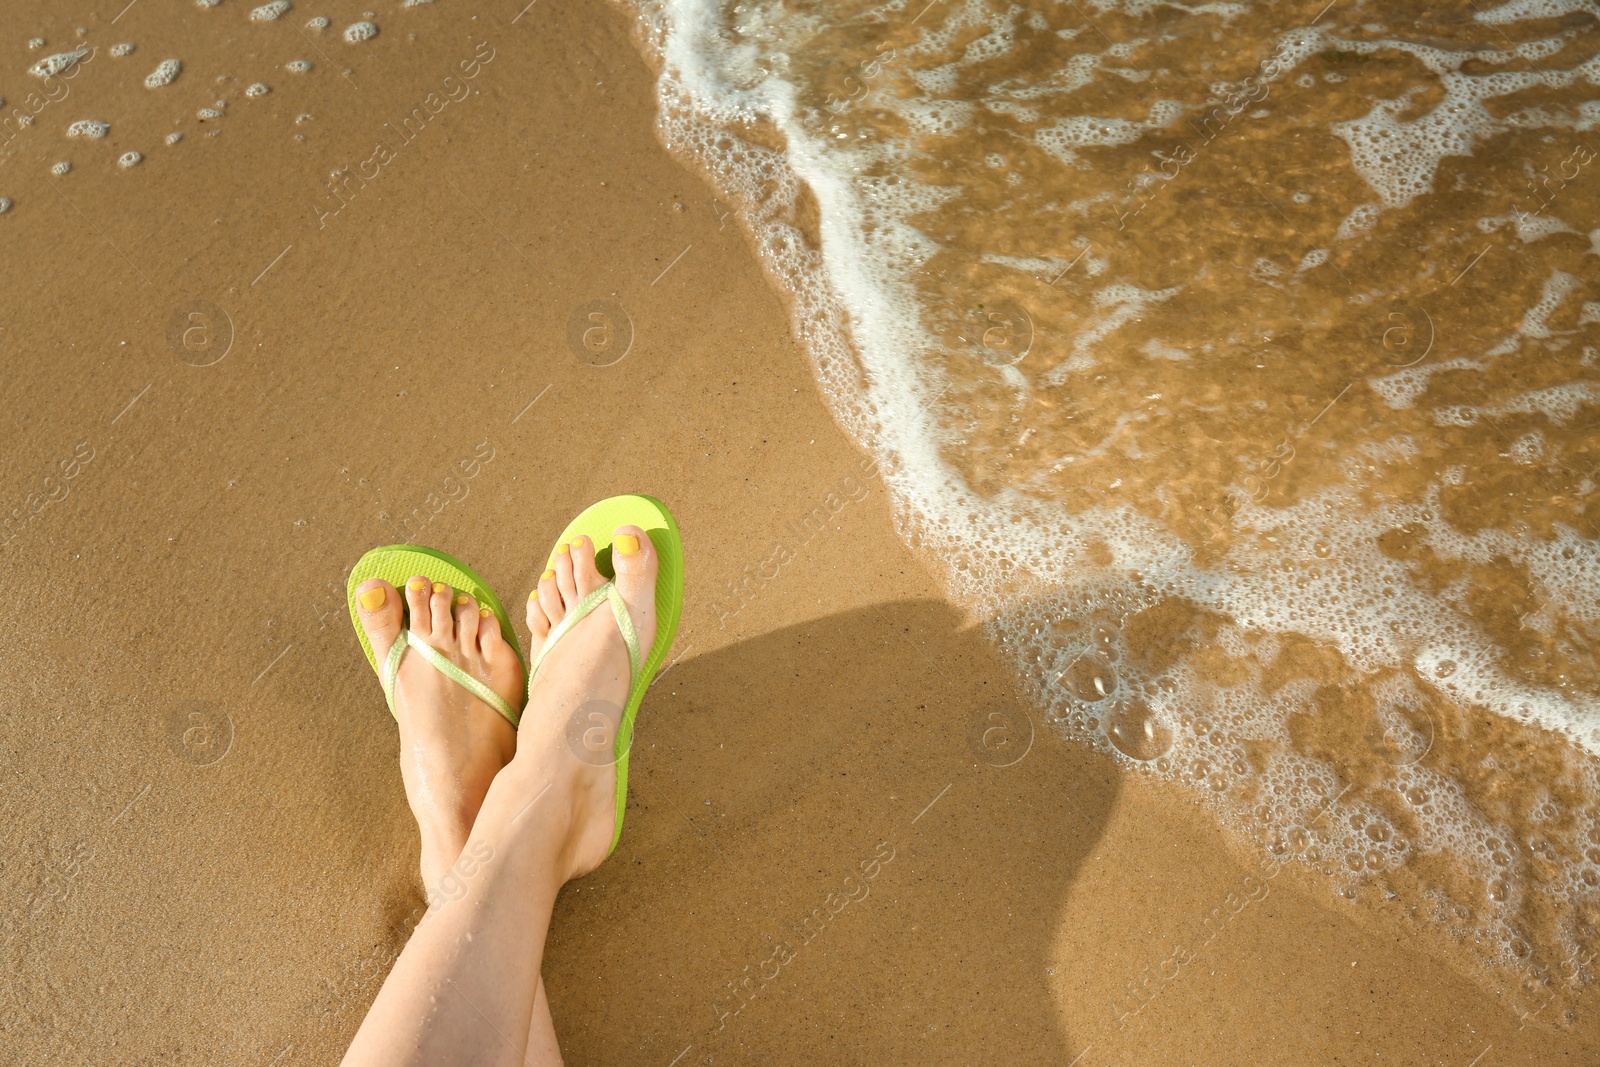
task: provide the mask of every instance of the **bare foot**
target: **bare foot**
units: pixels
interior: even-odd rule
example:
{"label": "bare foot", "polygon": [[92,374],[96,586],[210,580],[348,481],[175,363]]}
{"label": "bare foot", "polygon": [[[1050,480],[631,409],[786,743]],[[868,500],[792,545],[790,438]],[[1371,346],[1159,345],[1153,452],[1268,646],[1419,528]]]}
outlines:
{"label": "bare foot", "polygon": [[[460,855],[492,779],[514,757],[517,732],[503,716],[409,649],[403,656],[395,684],[395,712],[399,726],[401,771],[407,797],[421,833],[421,871],[430,899]],[[404,603],[409,609],[409,628],[445,657],[490,687],[516,710],[522,704],[524,682],[520,662],[512,646],[507,644],[492,613],[465,594],[458,595],[446,585],[419,575],[408,580]],[[360,620],[381,666],[403,626],[402,601],[393,586],[377,578],[360,584],[357,598]]]}
{"label": "bare foot", "polygon": [[[610,851],[615,829],[616,772],[608,747],[584,752],[572,740],[587,733],[614,739],[630,689],[630,663],[627,648],[609,604],[602,604],[557,641],[537,670],[517,741],[516,765],[552,787],[549,803],[562,806],[566,832],[561,871],[566,881],[596,869]],[[594,542],[582,536],[560,550],[555,567],[545,573],[527,605],[527,620],[538,645],[578,601],[607,581],[596,568]],[[638,526],[623,526],[614,531],[612,559],[616,586],[625,601],[638,638],[641,661],[648,656],[656,631],[655,588],[659,560],[649,537]]]}

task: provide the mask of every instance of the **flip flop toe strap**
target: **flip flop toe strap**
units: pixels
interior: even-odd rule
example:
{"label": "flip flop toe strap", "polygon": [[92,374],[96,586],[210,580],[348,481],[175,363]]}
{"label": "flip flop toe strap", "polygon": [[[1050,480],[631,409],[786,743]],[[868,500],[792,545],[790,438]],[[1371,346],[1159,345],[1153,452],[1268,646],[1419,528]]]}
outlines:
{"label": "flip flop toe strap", "polygon": [[515,728],[518,724],[518,716],[508,702],[492,689],[454,663],[409,628],[399,634],[386,659],[382,675],[383,690],[393,715],[395,685],[402,658],[407,648],[413,649],[435,668],[477,698],[503,715]]}
{"label": "flip flop toe strap", "polygon": [[529,683],[530,687],[540,665],[547,654],[561,638],[603,602],[609,602],[619,630],[628,651],[630,667],[630,691],[637,684],[641,671],[641,652],[638,636],[625,601],[613,582],[607,582],[582,598],[547,635],[529,671]]}

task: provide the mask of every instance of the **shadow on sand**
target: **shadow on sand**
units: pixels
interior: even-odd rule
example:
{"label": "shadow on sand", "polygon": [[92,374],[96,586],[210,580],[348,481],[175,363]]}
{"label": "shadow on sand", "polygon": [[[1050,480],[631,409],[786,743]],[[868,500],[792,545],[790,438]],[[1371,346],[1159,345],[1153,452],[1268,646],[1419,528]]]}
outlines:
{"label": "shadow on sand", "polygon": [[1069,1061],[1080,1051],[1064,1023],[1072,993],[1053,978],[1051,952],[1064,901],[1105,825],[1118,788],[1110,761],[1062,742],[1018,701],[992,648],[944,602],[906,601],[858,610],[770,634],[683,662],[658,681],[642,712],[634,745],[627,828],[615,855],[599,872],[567,888],[558,904],[544,972],[569,1063],[773,1063]]}

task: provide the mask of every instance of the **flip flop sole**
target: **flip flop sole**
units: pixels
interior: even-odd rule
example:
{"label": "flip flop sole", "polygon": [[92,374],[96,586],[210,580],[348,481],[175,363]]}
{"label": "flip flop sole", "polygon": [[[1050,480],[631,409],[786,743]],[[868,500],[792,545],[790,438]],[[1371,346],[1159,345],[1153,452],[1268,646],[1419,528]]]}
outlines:
{"label": "flip flop sole", "polygon": [[[645,495],[626,495],[609,498],[590,506],[570,523],[554,544],[566,544],[580,534],[589,537],[596,547],[596,566],[609,581],[615,577],[612,561],[612,533],[618,526],[635,525],[646,531],[658,556],[658,574],[656,582],[656,633],[651,649],[643,658],[638,683],[630,694],[615,743],[617,786],[616,824],[611,849],[615,848],[622,827],[627,789],[628,761],[635,719],[649,685],[666,659],[678,627],[683,607],[683,552],[681,534],[675,518],[661,501]],[[553,547],[545,568],[553,569],[556,553]]]}

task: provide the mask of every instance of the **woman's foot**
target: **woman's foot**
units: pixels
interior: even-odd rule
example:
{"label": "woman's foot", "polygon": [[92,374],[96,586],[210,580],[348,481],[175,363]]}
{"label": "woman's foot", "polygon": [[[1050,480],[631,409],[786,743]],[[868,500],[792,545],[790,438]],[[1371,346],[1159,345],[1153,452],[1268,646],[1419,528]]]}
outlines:
{"label": "woman's foot", "polygon": [[[553,645],[536,673],[518,738],[515,764],[537,781],[550,783],[550,795],[540,801],[560,806],[560,822],[567,826],[561,864],[565,881],[587,873],[599,865],[609,852],[615,829],[616,777],[612,747],[632,683],[628,651],[609,604],[601,604]],[[544,574],[527,604],[527,619],[536,649],[579,600],[606,582],[596,567],[594,543],[585,536],[560,548],[554,568]],[[638,639],[641,662],[654,644],[656,625],[655,589],[659,558],[648,536],[638,526],[623,526],[614,531],[612,557],[616,586],[626,603]]]}
{"label": "woman's foot", "polygon": [[[395,683],[394,705],[401,740],[400,763],[407,799],[421,831],[421,872],[430,900],[461,853],[491,781],[516,753],[516,732],[505,718],[409,649],[403,656]],[[490,687],[516,710],[523,701],[524,677],[516,652],[504,639],[493,613],[465,594],[458,595],[448,586],[418,575],[408,581],[404,595],[412,630],[445,657]],[[361,621],[381,667],[403,626],[401,595],[387,582],[373,578],[358,586],[357,602]]]}

